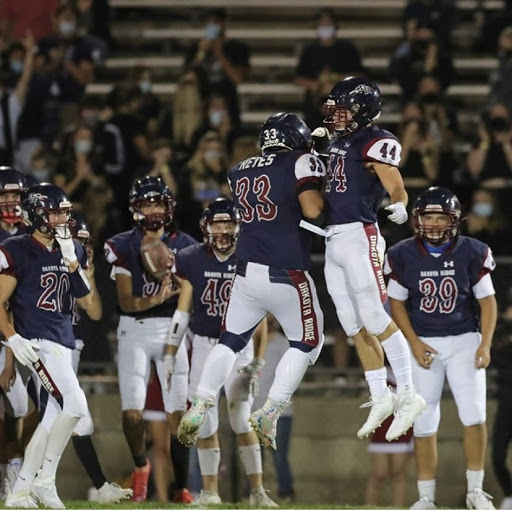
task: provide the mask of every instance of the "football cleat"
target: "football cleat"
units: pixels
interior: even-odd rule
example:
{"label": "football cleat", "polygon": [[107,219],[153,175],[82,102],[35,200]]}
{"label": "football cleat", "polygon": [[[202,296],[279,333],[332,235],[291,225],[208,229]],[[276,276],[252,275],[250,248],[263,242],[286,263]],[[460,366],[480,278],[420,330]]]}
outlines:
{"label": "football cleat", "polygon": [[426,496],[423,496],[414,504],[410,507],[410,509],[421,510],[432,510],[437,509],[436,504]]}
{"label": "football cleat", "polygon": [[357,433],[357,437],[361,439],[368,436],[381,426],[382,422],[388,418],[394,411],[398,400],[396,394],[392,393],[388,388],[388,394],[384,397],[380,399],[372,399],[370,396],[370,401],[360,406],[360,408],[372,407],[370,413],[366,421]]}
{"label": "football cleat", "polygon": [[197,495],[193,501],[193,504],[199,506],[217,504],[223,503],[218,493],[204,490],[200,490],[202,491]]}
{"label": "football cleat", "polygon": [[133,492],[131,498],[132,501],[141,502],[146,501],[147,497],[148,485],[149,476],[151,471],[151,464],[148,459],[146,464],[142,471],[134,471],[131,475],[132,484],[132,488]]}
{"label": "football cleat", "polygon": [[121,488],[118,484],[114,483],[105,482],[102,487],[97,490],[95,494],[91,500],[100,503],[117,503],[123,500],[130,498],[133,494],[133,490],[129,489]]}
{"label": "football cleat", "polygon": [[489,494],[485,492],[480,488],[473,488],[473,491],[467,493],[466,498],[466,505],[467,509],[488,510],[496,509],[495,508],[492,502],[493,497]]}
{"label": "football cleat", "polygon": [[275,508],[280,507],[267,495],[267,491],[263,488],[259,488],[250,492],[249,505],[260,509],[265,508]]}
{"label": "football cleat", "polygon": [[6,478],[4,481],[5,489],[6,493],[11,493],[14,488],[17,478],[21,469],[22,463],[18,462],[16,463],[10,463],[7,467],[6,474]]}
{"label": "football cleat", "polygon": [[392,441],[406,433],[413,424],[416,417],[421,414],[426,407],[426,402],[418,393],[398,396],[398,402],[395,413],[395,416],[385,436],[387,441]]}
{"label": "football cleat", "polygon": [[197,396],[193,396],[192,405],[182,418],[179,425],[177,435],[179,441],[187,447],[192,447],[196,442],[201,428],[204,422],[208,409],[215,405]]}
{"label": "football cleat", "polygon": [[190,504],[194,502],[194,498],[186,488],[182,488],[184,489],[180,489],[175,492],[173,501],[176,503]]}
{"label": "football cleat", "polygon": [[31,490],[38,501],[46,507],[53,509],[65,509],[65,506],[58,495],[55,483],[55,479],[51,478],[42,479],[37,476],[32,485]]}
{"label": "football cleat", "polygon": [[275,420],[270,419],[262,409],[252,412],[249,421],[258,438],[261,445],[268,448],[275,450],[277,449],[276,441],[277,427],[277,419]]}
{"label": "football cleat", "polygon": [[9,493],[5,501],[5,507],[8,508],[34,509],[36,509],[39,507],[37,501],[32,494],[30,490],[23,490],[16,493]]}

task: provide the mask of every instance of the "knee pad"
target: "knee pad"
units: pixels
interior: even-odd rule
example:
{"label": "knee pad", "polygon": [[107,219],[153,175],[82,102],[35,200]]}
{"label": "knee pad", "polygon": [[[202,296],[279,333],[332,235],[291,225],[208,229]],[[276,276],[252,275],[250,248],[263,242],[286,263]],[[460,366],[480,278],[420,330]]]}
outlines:
{"label": "knee pad", "polygon": [[248,401],[234,401],[228,403],[228,415],[231,428],[233,432],[237,435],[245,434],[251,431],[251,426],[249,422],[249,418],[251,413],[251,403]]}
{"label": "knee pad", "polygon": [[415,419],[413,428],[414,436],[421,437],[427,437],[435,434],[438,430],[440,419],[440,403],[431,403],[427,402],[427,408]]}
{"label": "knee pad", "polygon": [[89,410],[85,416],[81,417],[75,428],[72,432],[80,436],[91,436],[94,431],[94,425],[92,417]]}
{"label": "knee pad", "polygon": [[218,406],[214,406],[209,408],[206,414],[205,420],[199,432],[199,438],[203,439],[211,437],[218,429],[219,424],[218,413]]}
{"label": "knee pad", "polygon": [[468,404],[472,406],[460,407],[458,411],[460,420],[462,424],[466,427],[482,424],[486,422],[486,411],[485,402],[482,407],[481,404],[474,402]]}
{"label": "knee pad", "polygon": [[81,388],[77,386],[73,391],[67,394],[62,397],[63,403],[62,408],[63,412],[73,417],[78,417],[80,418],[86,416],[88,412],[88,407],[86,398],[84,393]]}
{"label": "knee pad", "polygon": [[372,307],[366,307],[364,306],[360,307],[359,312],[363,324],[369,334],[372,335],[377,336],[383,333],[389,325],[391,321],[390,316],[386,312],[382,304],[380,302]]}

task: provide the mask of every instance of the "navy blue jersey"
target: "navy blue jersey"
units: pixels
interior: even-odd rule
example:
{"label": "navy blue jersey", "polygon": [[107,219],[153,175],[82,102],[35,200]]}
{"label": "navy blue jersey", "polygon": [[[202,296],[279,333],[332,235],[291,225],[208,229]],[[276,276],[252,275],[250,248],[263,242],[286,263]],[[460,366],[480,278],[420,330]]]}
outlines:
{"label": "navy blue jersey", "polygon": [[[104,247],[107,260],[126,274],[131,276],[132,282],[132,294],[136,297],[148,297],[157,295],[161,288],[161,283],[154,280],[145,272],[140,256],[140,245],[145,234],[143,230],[136,228],[116,235],[106,241]],[[119,310],[120,314],[131,316],[141,319],[151,317],[172,317],[176,308],[178,297],[174,296],[161,304],[141,312],[133,313],[126,313]],[[161,239],[176,255],[178,250],[199,243],[192,237],[180,231],[165,233]]]}
{"label": "navy blue jersey", "polygon": [[[26,234],[19,236],[12,236],[0,245],[0,265],[1,273],[11,275],[17,279],[17,286],[9,301],[10,308],[13,314],[15,330],[22,336],[29,339],[41,338],[53,341],[72,349],[76,346],[72,328],[72,314],[73,298],[81,298],[87,294],[83,288],[77,289],[70,279],[68,267],[64,263],[60,249],[56,245],[51,251],[30,235]],[[77,258],[83,268],[87,266],[87,256],[81,244],[74,241]]]}
{"label": "navy blue jersey", "polygon": [[3,229],[0,226],[0,243],[9,238],[12,236],[19,236],[23,234],[25,234],[29,232],[29,228],[22,224],[17,226],[17,230],[16,231],[12,233]]}
{"label": "navy blue jersey", "polygon": [[460,236],[437,258],[427,252],[421,241],[415,238],[403,240],[389,249],[385,269],[386,273],[408,291],[407,306],[410,319],[417,336],[428,337],[441,337],[479,331],[478,309],[473,288],[484,275],[492,271],[495,266],[491,251],[486,244],[469,237]]}
{"label": "navy blue jersey", "polygon": [[327,172],[327,184],[325,192],[325,198],[327,205],[327,225],[334,225],[354,222],[377,223],[377,212],[386,193],[377,175],[369,169],[365,168],[365,164],[372,162],[386,163],[397,168],[400,161],[401,145],[393,134],[376,126],[369,126],[346,136],[336,138],[332,141],[328,151]]}
{"label": "navy blue jersey", "polygon": [[308,186],[320,186],[325,176],[325,168],[322,162],[314,155],[300,151],[289,151],[270,154],[266,156],[249,158],[237,164],[228,174],[228,179],[236,205],[240,211],[242,222],[236,250],[236,257],[238,262],[253,262],[277,268],[307,270],[311,265],[310,257],[312,240],[312,233],[298,227],[303,214],[297,196]]}
{"label": "navy blue jersey", "polygon": [[219,261],[212,250],[203,244],[198,244],[179,251],[176,256],[176,269],[178,276],[187,279],[193,287],[193,314],[189,325],[192,332],[198,335],[216,338],[220,337],[222,320],[228,301],[235,272],[236,262],[234,254],[224,261]]}

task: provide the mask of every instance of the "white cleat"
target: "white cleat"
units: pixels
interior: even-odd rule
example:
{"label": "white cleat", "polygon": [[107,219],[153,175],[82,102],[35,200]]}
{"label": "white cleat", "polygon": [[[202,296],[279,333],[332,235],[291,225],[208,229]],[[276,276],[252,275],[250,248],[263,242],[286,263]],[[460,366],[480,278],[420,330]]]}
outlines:
{"label": "white cleat", "polygon": [[99,489],[91,496],[93,501],[100,503],[117,503],[123,500],[131,498],[133,491],[132,489],[126,489],[119,486],[118,484],[114,483],[105,482],[103,486]]}
{"label": "white cleat", "polygon": [[260,509],[265,508],[275,508],[280,507],[267,495],[267,491],[263,488],[259,488],[250,492],[249,505]]}
{"label": "white cleat", "polygon": [[55,480],[51,478],[43,479],[36,477],[31,489],[38,501],[45,506],[52,509],[67,509],[59,497],[56,489]]}
{"label": "white cleat", "polygon": [[218,493],[210,491],[202,490],[194,499],[193,506],[205,506],[210,505],[221,504],[222,501]]}
{"label": "white cleat", "polygon": [[398,396],[398,402],[395,413],[395,417],[388,430],[385,436],[386,440],[389,441],[395,440],[407,432],[412,425],[417,416],[421,414],[426,407],[426,402],[419,394],[415,393],[410,395]]}
{"label": "white cleat", "polygon": [[16,493],[9,493],[5,501],[5,507],[8,508],[35,509],[39,507],[37,502],[30,490],[23,490]]}
{"label": "white cleat", "polygon": [[22,463],[15,463],[7,465],[6,473],[6,477],[4,481],[5,489],[7,494],[13,491],[17,478],[21,469]]}
{"label": "white cleat", "polygon": [[410,509],[421,510],[432,510],[437,509],[436,504],[426,496],[423,496],[414,504],[410,507]]}
{"label": "white cleat", "polygon": [[495,509],[495,508],[492,502],[493,497],[489,494],[485,492],[480,488],[474,488],[474,490],[467,493],[466,498],[466,505],[467,509],[487,510],[491,510]]}
{"label": "white cleat", "polygon": [[178,440],[187,447],[192,447],[197,441],[200,430],[205,420],[208,409],[215,405],[199,397],[193,396],[192,404],[188,411],[184,414],[180,422],[177,433]]}
{"label": "white cleat", "polygon": [[358,438],[362,439],[362,438],[366,437],[375,431],[382,423],[385,420],[395,411],[397,400],[397,396],[388,389],[388,395],[383,398],[376,400],[370,399],[370,401],[360,406],[362,408],[371,407],[370,413],[366,421],[357,433]]}

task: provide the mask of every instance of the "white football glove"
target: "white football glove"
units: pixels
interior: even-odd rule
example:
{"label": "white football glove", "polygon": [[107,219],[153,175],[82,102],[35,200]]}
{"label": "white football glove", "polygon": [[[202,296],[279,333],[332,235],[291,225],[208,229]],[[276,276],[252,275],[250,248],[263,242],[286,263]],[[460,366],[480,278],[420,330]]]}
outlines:
{"label": "white football glove", "polygon": [[60,226],[55,229],[56,233],[55,238],[60,247],[62,255],[65,261],[71,263],[77,261],[77,257],[75,252],[75,248],[72,237],[65,237],[69,234],[69,230],[64,226]]}
{"label": "white football glove", "polygon": [[317,127],[312,133],[312,138],[315,142],[314,149],[319,155],[325,155],[327,152],[331,138],[329,131],[326,127]]}
{"label": "white football glove", "polygon": [[256,398],[259,393],[259,379],[261,375],[261,370],[265,364],[265,360],[260,358],[254,358],[251,363],[244,367],[238,370],[239,373],[244,374],[248,376],[249,390],[249,394]]}
{"label": "white football glove", "polygon": [[175,355],[169,354],[165,354],[163,358],[164,364],[165,392],[169,392],[171,388],[171,378],[175,368],[176,359]]}
{"label": "white football glove", "polygon": [[406,222],[408,218],[408,214],[405,206],[403,202],[399,202],[388,205],[385,210],[392,212],[388,217],[388,219],[397,224],[402,224]]}
{"label": "white football glove", "polygon": [[34,352],[40,348],[36,343],[24,338],[20,334],[15,334],[6,341],[2,341],[2,344],[11,348],[16,359],[24,366],[29,366],[38,361],[38,355]]}

